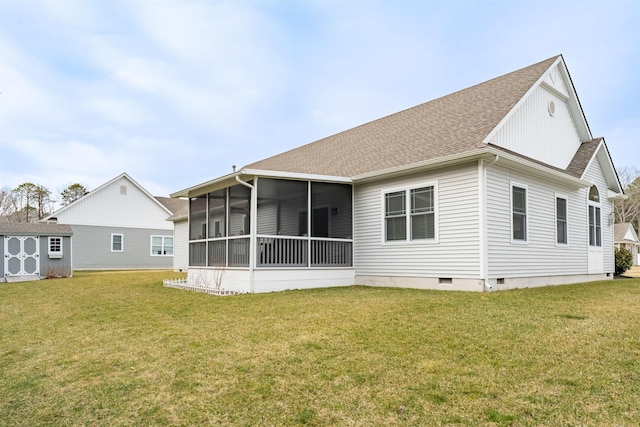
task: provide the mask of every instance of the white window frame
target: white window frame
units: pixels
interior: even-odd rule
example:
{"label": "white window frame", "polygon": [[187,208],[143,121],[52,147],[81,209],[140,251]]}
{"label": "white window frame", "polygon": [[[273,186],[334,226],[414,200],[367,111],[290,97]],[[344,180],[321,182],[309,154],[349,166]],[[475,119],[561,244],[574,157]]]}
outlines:
{"label": "white window frame", "polygon": [[[602,199],[600,190],[594,183],[587,191],[587,236],[588,246],[590,251],[602,251],[602,236],[603,238],[602,229]],[[589,218],[592,208],[594,212],[594,218],[596,217],[595,215],[599,213],[599,228],[595,228],[599,231],[599,236],[600,244],[591,245],[591,224]],[[589,194],[592,187],[596,187],[598,194],[599,201],[597,202],[590,200]],[[599,237],[596,234],[596,243]],[[598,227],[595,224],[594,227]]]}
{"label": "white window frame", "polygon": [[[380,195],[381,205],[381,243],[384,245],[421,244],[437,244],[439,241],[439,209],[438,202],[439,198],[438,189],[438,180],[434,181],[422,182],[416,184],[392,187],[382,189]],[[433,187],[434,238],[416,239],[412,239],[411,221],[412,217],[411,208],[411,191],[427,187]],[[406,231],[405,232],[406,238],[402,240],[386,240],[386,195],[395,192],[404,192],[405,198],[405,210],[404,214]]]}
{"label": "white window frame", "polygon": [[[54,236],[50,236],[49,238],[48,236],[48,257],[52,259],[58,259],[63,257],[63,237]],[[54,245],[59,246],[59,250],[52,250],[52,245],[54,241],[60,242]]]}
{"label": "white window frame", "polygon": [[[556,193],[554,200],[555,224],[555,240],[556,246],[569,246],[569,198],[565,195]],[[566,216],[565,220],[566,242],[558,242],[558,221],[557,200],[561,199],[565,200]]]}
{"label": "white window frame", "polygon": [[[111,241],[110,239],[111,247],[110,245],[111,252],[123,252],[124,250],[124,235],[119,233],[112,233],[111,236]],[[116,236],[120,236],[120,249],[118,250],[114,249],[114,237]]]}
{"label": "white window frame", "polygon": [[[511,243],[521,245],[529,243],[529,205],[528,201],[529,195],[529,190],[528,185],[516,182],[510,182],[510,189],[509,193],[510,203],[510,212],[509,210],[511,228],[510,226],[510,233]],[[514,188],[519,188],[525,190],[525,228],[524,239],[518,239],[514,238],[514,221],[513,223],[514,207],[513,192]]]}
{"label": "white window frame", "polygon": [[[150,255],[158,257],[172,257],[174,252],[174,243],[175,241],[172,235],[150,235]],[[161,238],[161,252],[164,252],[160,254],[154,253],[153,248],[153,238]],[[171,246],[172,250],[172,254],[166,254],[166,245],[164,240],[168,238],[172,239],[172,244]]]}

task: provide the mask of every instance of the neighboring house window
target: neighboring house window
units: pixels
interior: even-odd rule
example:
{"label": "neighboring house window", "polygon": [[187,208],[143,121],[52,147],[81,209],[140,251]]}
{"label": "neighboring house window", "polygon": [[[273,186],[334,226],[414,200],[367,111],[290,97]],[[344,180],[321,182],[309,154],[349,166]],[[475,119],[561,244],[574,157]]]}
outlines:
{"label": "neighboring house window", "polygon": [[556,196],[556,240],[557,244],[568,244],[568,219],[567,198],[560,196]]}
{"label": "neighboring house window", "polygon": [[173,237],[169,236],[151,236],[151,256],[173,256]]}
{"label": "neighboring house window", "polygon": [[49,258],[62,258],[62,237],[48,237],[48,254]]}
{"label": "neighboring house window", "polygon": [[512,195],[511,199],[512,203],[512,241],[527,241],[527,190],[526,186],[512,185]]}
{"label": "neighboring house window", "polygon": [[599,193],[597,187],[595,185],[590,188],[589,193],[588,213],[589,225],[589,245],[595,247],[602,247],[601,226],[601,213]]}
{"label": "neighboring house window", "polygon": [[111,237],[111,251],[114,252],[123,252],[123,235],[121,234],[112,234]]}
{"label": "neighboring house window", "polygon": [[435,231],[436,227],[435,222],[435,186],[431,185],[405,190],[389,192],[384,194],[384,205],[385,241],[395,241],[418,240],[435,239]]}

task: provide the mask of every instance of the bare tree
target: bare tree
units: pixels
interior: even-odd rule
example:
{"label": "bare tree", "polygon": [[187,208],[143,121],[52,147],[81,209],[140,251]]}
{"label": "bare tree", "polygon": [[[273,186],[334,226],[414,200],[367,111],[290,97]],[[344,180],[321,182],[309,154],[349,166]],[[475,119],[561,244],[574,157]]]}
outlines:
{"label": "bare tree", "polygon": [[640,170],[634,167],[623,167],[618,170],[618,176],[627,197],[625,201],[615,201],[615,219],[617,223],[627,222],[632,223],[637,231],[640,224]]}
{"label": "bare tree", "polygon": [[51,197],[51,193],[46,187],[28,182],[20,185],[13,190],[12,194],[15,199],[15,203],[18,211],[13,215],[14,219],[19,222],[34,222],[47,216],[53,210],[53,200]]}
{"label": "bare tree", "polygon": [[0,188],[0,220],[11,220],[17,209],[16,205],[16,201],[12,191],[9,187]]}
{"label": "bare tree", "polygon": [[88,190],[83,185],[78,183],[75,183],[70,185],[61,192],[62,204],[65,206],[77,200],[87,194]]}

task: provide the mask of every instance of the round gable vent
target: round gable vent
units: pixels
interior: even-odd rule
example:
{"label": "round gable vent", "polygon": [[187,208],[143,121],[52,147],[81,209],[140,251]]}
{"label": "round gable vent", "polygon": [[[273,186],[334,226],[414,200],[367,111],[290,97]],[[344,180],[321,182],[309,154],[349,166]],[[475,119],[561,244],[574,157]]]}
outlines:
{"label": "round gable vent", "polygon": [[555,105],[554,101],[549,101],[548,105],[548,109],[549,115],[553,117],[555,113]]}

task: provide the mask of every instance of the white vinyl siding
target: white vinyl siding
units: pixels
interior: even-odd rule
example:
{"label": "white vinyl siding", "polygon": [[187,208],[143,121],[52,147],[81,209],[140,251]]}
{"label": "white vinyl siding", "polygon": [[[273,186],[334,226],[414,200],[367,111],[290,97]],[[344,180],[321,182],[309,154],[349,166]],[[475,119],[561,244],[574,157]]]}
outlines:
{"label": "white vinyl siding", "polygon": [[[585,248],[587,247],[585,201],[585,189],[573,189],[509,169],[498,164],[487,168],[486,212],[487,230],[487,266],[489,278],[520,277],[587,274],[587,257]],[[527,245],[513,244],[511,227],[512,215],[510,202],[512,183],[527,187]],[[568,240],[572,245],[556,245],[556,192],[567,196],[567,220],[571,225],[568,229]]]}
{"label": "white vinyl siding", "polygon": [[[454,168],[450,168],[373,183],[362,184],[354,186],[354,265],[356,269],[356,275],[371,276],[479,278],[480,271],[478,180],[477,163],[473,162]],[[410,242],[384,242],[384,217],[384,193],[424,187],[437,182],[437,186],[435,219],[437,244],[431,239],[423,239]]]}
{"label": "white vinyl siding", "polygon": [[[173,223],[165,220],[170,214],[155,200],[123,176],[100,189],[96,189],[59,212],[57,214],[58,222],[62,224],[141,228],[168,230],[172,230]],[[120,186],[126,186],[127,194],[123,196],[120,192]]]}
{"label": "white vinyl siding", "polygon": [[189,229],[187,220],[174,221],[174,246],[173,269],[176,271],[186,271],[188,266],[188,239]]}
{"label": "white vinyl siding", "polygon": [[[577,130],[566,101],[544,87],[537,87],[526,100],[514,110],[509,120],[500,127],[488,142],[500,146],[529,157],[563,169],[567,167],[581,143],[578,134]],[[552,117],[549,113],[549,104],[552,100],[556,109]]]}

